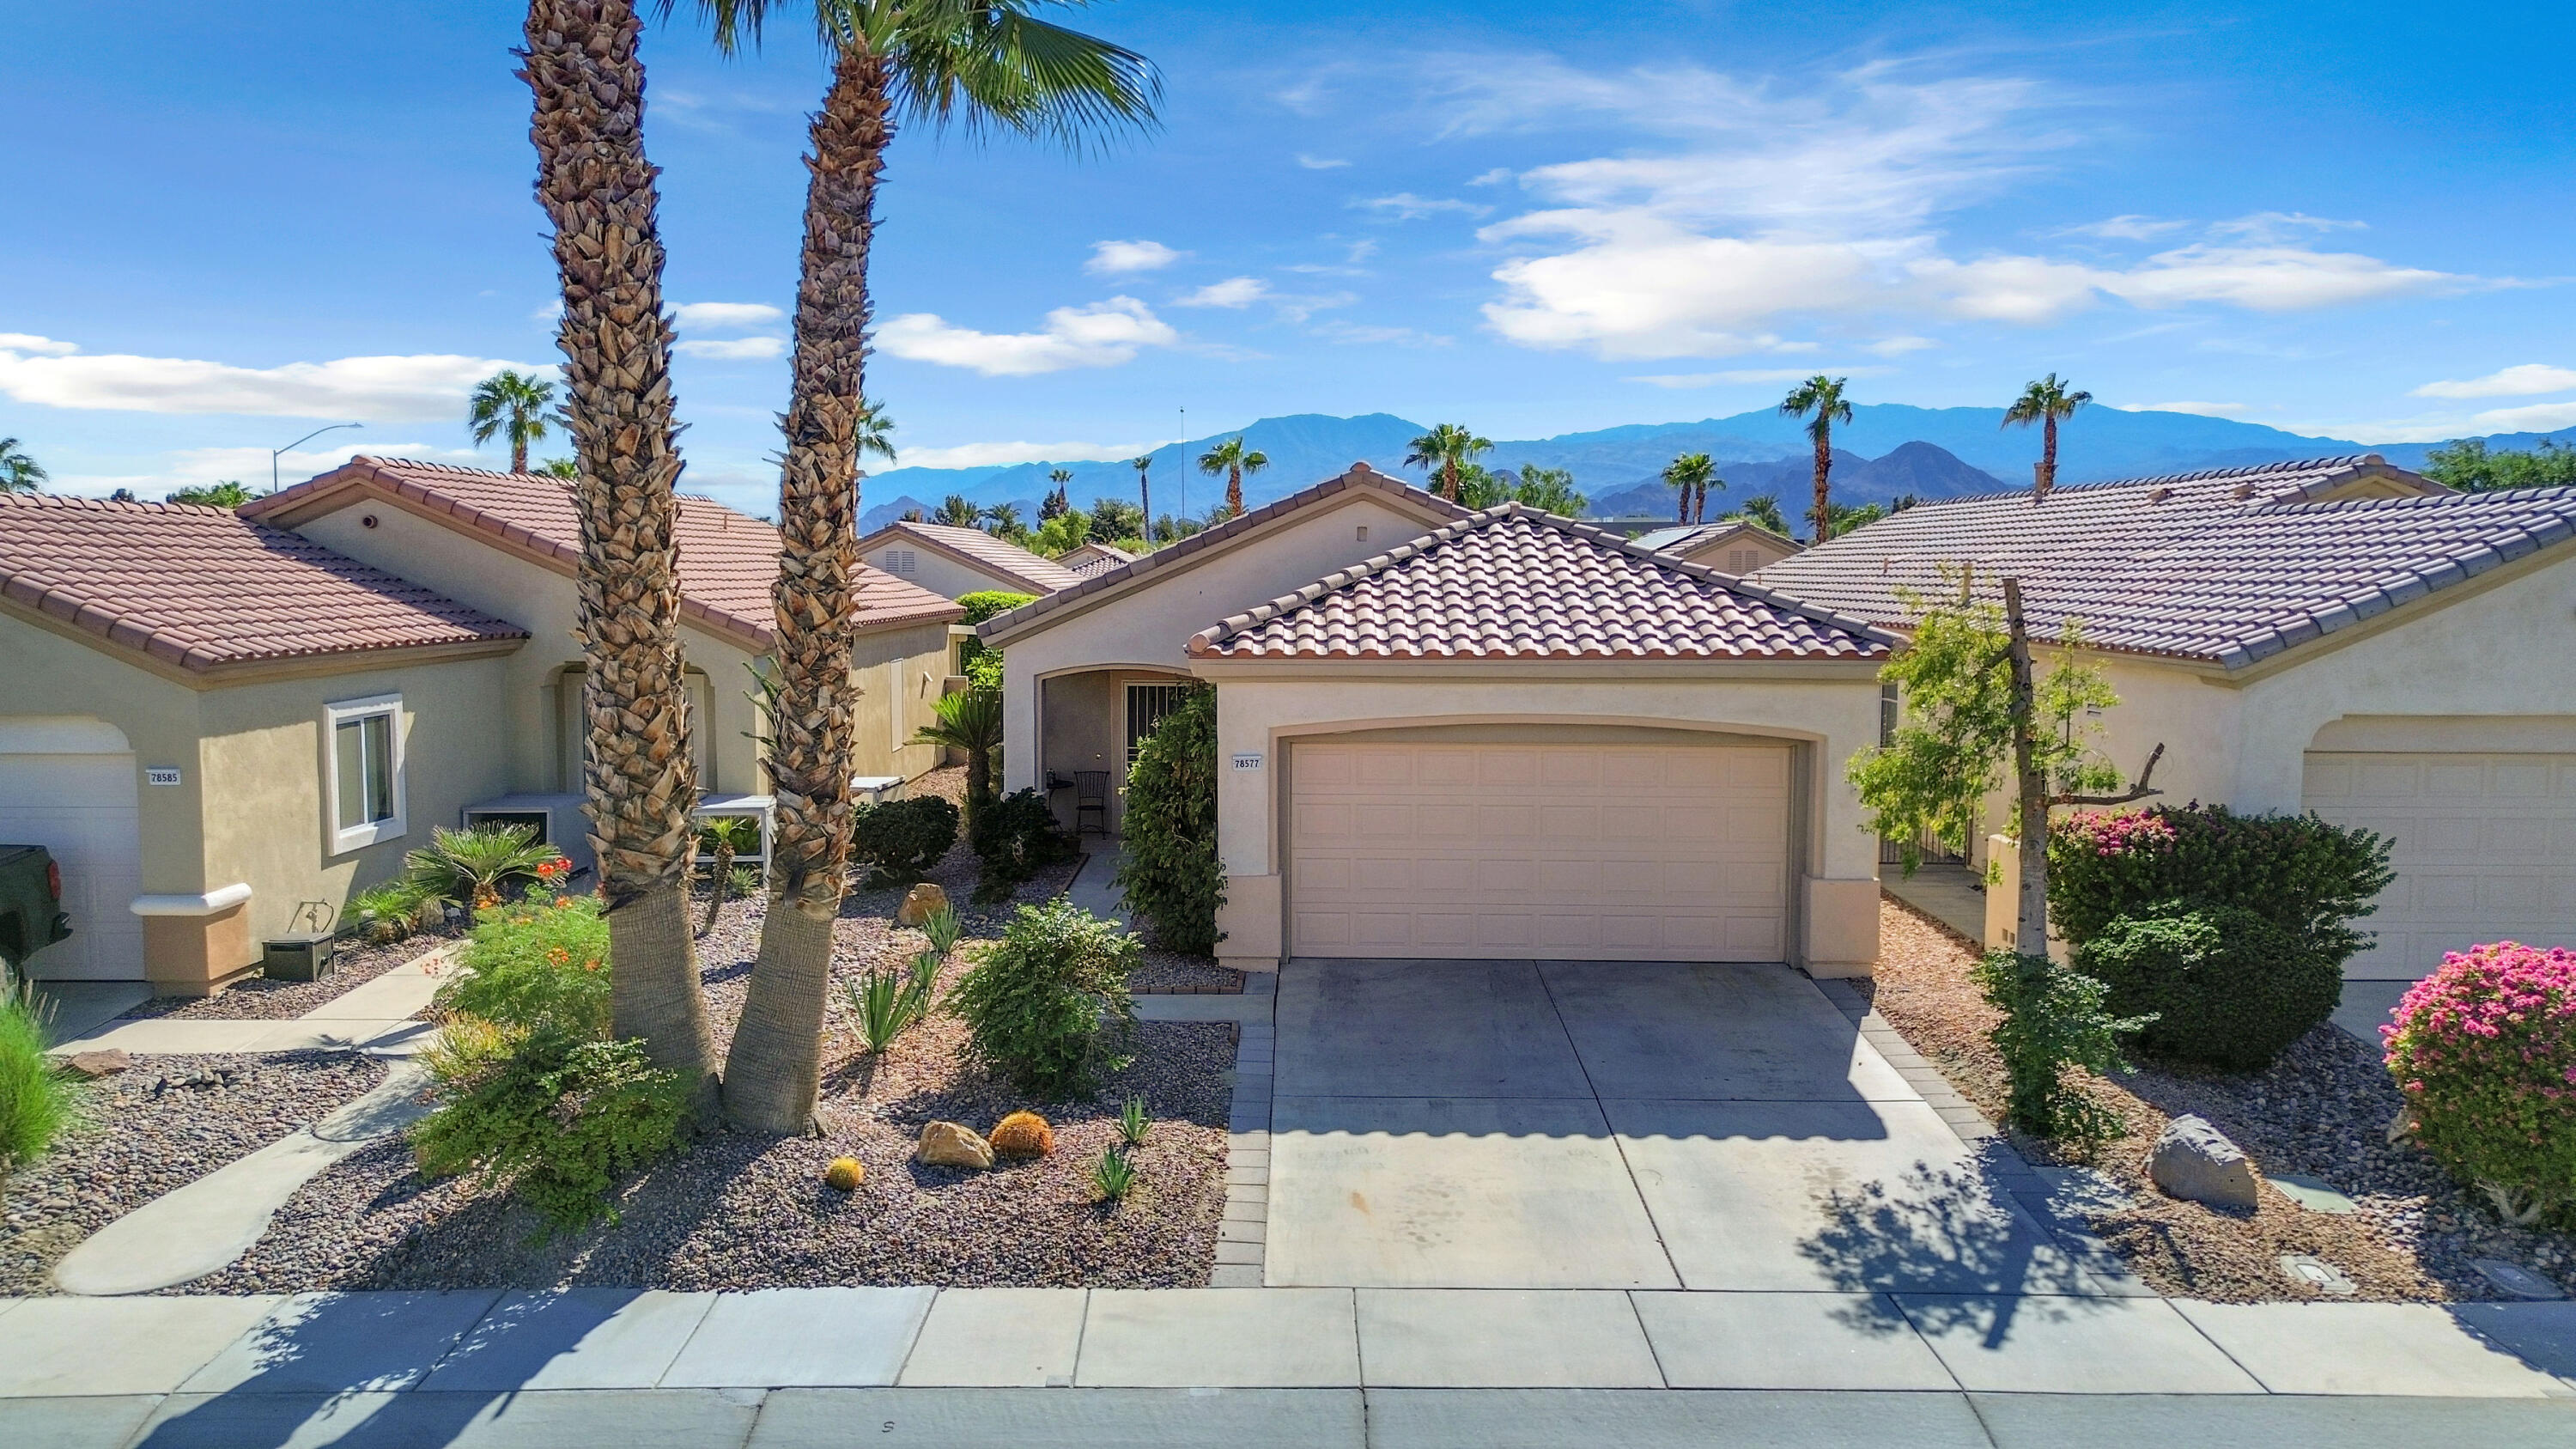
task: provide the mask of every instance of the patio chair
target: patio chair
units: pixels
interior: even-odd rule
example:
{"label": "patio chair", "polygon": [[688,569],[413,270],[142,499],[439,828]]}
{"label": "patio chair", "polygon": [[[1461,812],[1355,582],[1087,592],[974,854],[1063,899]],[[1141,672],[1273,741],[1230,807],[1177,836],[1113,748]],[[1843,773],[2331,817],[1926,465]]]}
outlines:
{"label": "patio chair", "polygon": [[1074,771],[1076,830],[1078,835],[1083,828],[1086,814],[1097,816],[1099,832],[1107,834],[1107,818],[1109,782],[1109,774],[1106,770]]}

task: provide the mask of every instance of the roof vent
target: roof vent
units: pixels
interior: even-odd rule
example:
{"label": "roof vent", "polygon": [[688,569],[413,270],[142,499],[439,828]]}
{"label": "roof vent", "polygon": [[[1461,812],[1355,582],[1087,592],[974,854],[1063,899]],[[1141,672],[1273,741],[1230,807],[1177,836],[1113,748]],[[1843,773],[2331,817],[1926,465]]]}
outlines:
{"label": "roof vent", "polygon": [[2240,483],[2230,490],[2231,499],[2241,501],[2251,498],[2255,491],[2251,483]]}
{"label": "roof vent", "polygon": [[2148,491],[2145,496],[2147,501],[2151,503],[2160,503],[2172,497],[2172,488],[2160,485]]}

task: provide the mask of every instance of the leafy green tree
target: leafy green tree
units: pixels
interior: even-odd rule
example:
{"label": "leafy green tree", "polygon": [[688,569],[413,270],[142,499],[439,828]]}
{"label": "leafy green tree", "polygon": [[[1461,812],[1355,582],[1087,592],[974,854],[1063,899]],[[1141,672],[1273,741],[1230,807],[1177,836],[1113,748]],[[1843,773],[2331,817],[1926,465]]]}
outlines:
{"label": "leafy green tree", "polygon": [[[2576,448],[2545,437],[2534,449],[2491,451],[2484,439],[2461,439],[2430,450],[2423,472],[2429,478],[2462,491],[2479,492],[2510,488],[2576,485]],[[6,440],[0,440],[0,451],[6,450]]]}
{"label": "leafy green tree", "polygon": [[171,503],[228,508],[237,508],[250,501],[254,496],[246,485],[234,480],[226,480],[213,484],[184,487],[171,492],[165,500]]}
{"label": "leafy green tree", "polygon": [[[967,612],[960,622],[970,627],[1034,601],[1035,595],[1003,590],[980,590],[960,595],[957,601]],[[997,690],[1001,687],[1003,651],[990,648],[970,635],[960,643],[960,667],[969,678]]]}
{"label": "leafy green tree", "polygon": [[1494,445],[1463,426],[1443,423],[1409,443],[1403,463],[1433,470],[1440,486],[1433,490],[1454,501],[1461,500],[1461,472]]}
{"label": "leafy green tree", "polygon": [[946,497],[941,504],[930,516],[929,521],[936,524],[964,528],[975,528],[982,519],[982,510],[963,494],[951,494]]}
{"label": "leafy green tree", "polygon": [[1089,540],[1117,546],[1124,540],[1141,539],[1145,526],[1144,516],[1139,509],[1120,500],[1105,498],[1095,501],[1090,511]]}
{"label": "leafy green tree", "polygon": [[1661,473],[1663,481],[1676,490],[1678,497],[1677,523],[1688,524],[1703,522],[1708,490],[1712,484],[1722,490],[1725,486],[1724,480],[1717,477],[1713,459],[1705,451],[1677,456]]}
{"label": "leafy green tree", "polygon": [[469,425],[474,442],[481,444],[497,436],[505,437],[511,450],[511,473],[526,473],[529,446],[548,437],[550,412],[555,394],[554,384],[507,368],[475,386],[469,398]]}
{"label": "leafy green tree", "polygon": [[1197,463],[1200,470],[1209,476],[1224,475],[1227,479],[1225,507],[1227,517],[1237,516],[1245,511],[1242,482],[1245,473],[1266,470],[1270,461],[1263,452],[1247,449],[1244,438],[1239,435],[1215,446],[1200,456]]}
{"label": "leafy green tree", "polygon": [[1059,558],[1091,540],[1092,518],[1083,511],[1069,508],[1046,518],[1026,546],[1045,557]]}
{"label": "leafy green tree", "polygon": [[0,492],[37,492],[49,477],[48,471],[20,448],[20,440],[15,437],[0,437]]}
{"label": "leafy green tree", "polygon": [[1165,715],[1142,745],[1129,774],[1127,804],[1122,824],[1123,858],[1114,880],[1129,907],[1169,949],[1197,955],[1210,955],[1217,941],[1216,913],[1224,898],[1224,873],[1216,852],[1217,739],[1215,689],[1194,683],[1179,706]]}
{"label": "leafy green tree", "polygon": [[1819,374],[1796,386],[1779,406],[1782,413],[1812,417],[1807,428],[1813,447],[1813,504],[1808,516],[1813,540],[1820,543],[1833,537],[1829,487],[1832,427],[1837,422],[1849,424],[1854,412],[1844,393],[1848,378],[1829,378]]}
{"label": "leafy green tree", "polygon": [[1569,518],[1580,517],[1588,506],[1588,498],[1574,489],[1572,470],[1526,465],[1517,470],[1511,497],[1526,506]]}
{"label": "leafy green tree", "polygon": [[2043,379],[2028,383],[2025,392],[2006,409],[2001,426],[2041,424],[2043,431],[2043,455],[2034,472],[2033,502],[2043,502],[2055,485],[2059,423],[2092,400],[2089,392],[2072,390],[2052,371]]}

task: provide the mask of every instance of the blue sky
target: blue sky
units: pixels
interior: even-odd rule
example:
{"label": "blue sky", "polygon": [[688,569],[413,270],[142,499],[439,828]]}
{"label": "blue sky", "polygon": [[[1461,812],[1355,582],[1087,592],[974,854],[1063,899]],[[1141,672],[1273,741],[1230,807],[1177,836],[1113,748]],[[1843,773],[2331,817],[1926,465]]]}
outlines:
{"label": "blue sky", "polygon": [[[1848,374],[1861,401],[1997,405],[2052,368],[2111,405],[2202,411],[2313,433],[2392,441],[2576,425],[2576,260],[2571,260],[2571,6],[2147,3],[2091,15],[2056,4],[1248,5],[1117,0],[1076,22],[1146,52],[1166,72],[1165,127],[1092,158],[906,132],[892,155],[874,274],[881,334],[870,386],[898,418],[906,465],[1124,454],[1265,415],[1386,411],[1512,438],[1745,411],[1816,369]],[[495,364],[551,362],[551,274],[511,47],[522,11],[490,2],[11,7],[1,22],[0,424],[72,491],[268,476],[270,450],[325,422],[363,420],[284,459],[290,481],[360,448],[471,462],[462,393]],[[663,180],[689,485],[756,508],[768,492],[800,207],[802,121],[824,78],[806,27],[791,16],[757,58],[719,60],[686,8],[649,37],[649,143]]]}

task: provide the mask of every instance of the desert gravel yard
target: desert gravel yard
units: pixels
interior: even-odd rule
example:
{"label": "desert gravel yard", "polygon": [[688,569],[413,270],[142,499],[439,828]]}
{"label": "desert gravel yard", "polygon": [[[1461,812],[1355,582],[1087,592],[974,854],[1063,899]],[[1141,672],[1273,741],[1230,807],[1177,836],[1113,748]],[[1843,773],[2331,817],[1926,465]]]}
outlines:
{"label": "desert gravel yard", "polygon": [[[2385,1129],[2403,1104],[2375,1049],[2327,1022],[2313,1029],[2266,1071],[2236,1075],[2157,1065],[2088,1084],[2127,1126],[2128,1135],[2101,1148],[2088,1164],[2112,1178],[2133,1204],[2086,1214],[2092,1226],[2144,1280],[2166,1294],[2229,1302],[2317,1300],[2327,1295],[2292,1279],[2279,1264],[2283,1254],[2310,1254],[2338,1268],[2356,1287],[2352,1299],[2388,1301],[2479,1300],[2507,1296],[2470,1262],[2480,1257],[2511,1262],[2576,1292],[2576,1242],[2568,1234],[2508,1227],[2421,1151],[2387,1141]],[[1992,1120],[2002,1120],[2005,1096],[2004,1071],[1985,1038],[1997,1018],[1967,976],[1976,956],[1967,942],[1892,899],[1882,905],[1882,962],[1870,989],[1875,1009]],[[2201,1114],[2244,1149],[2266,1179],[2257,1211],[2243,1215],[2165,1196],[2146,1178],[2145,1153],[2172,1116]],[[2353,1200],[2355,1211],[2339,1214],[2305,1209],[2269,1179],[2285,1174],[2317,1179]],[[2015,1135],[2014,1143],[2033,1163],[2082,1163],[2045,1144]]]}
{"label": "desert gravel yard", "polygon": [[123,1019],[222,1020],[290,1020],[311,1012],[400,966],[463,937],[463,930],[419,933],[400,941],[381,944],[341,941],[332,972],[319,981],[300,982],[252,976],[211,997],[155,997],[124,1012]]}

